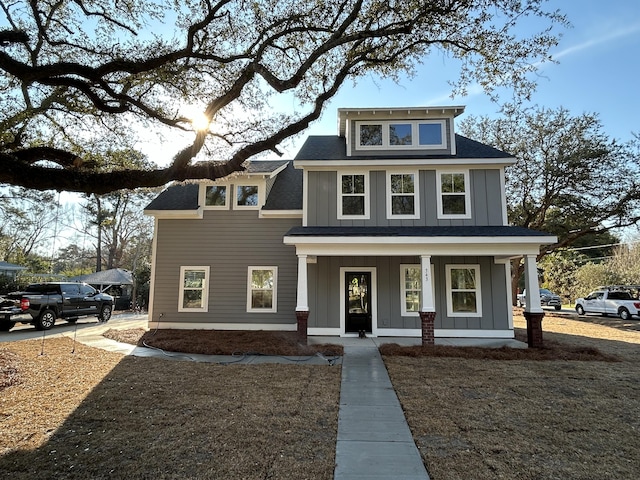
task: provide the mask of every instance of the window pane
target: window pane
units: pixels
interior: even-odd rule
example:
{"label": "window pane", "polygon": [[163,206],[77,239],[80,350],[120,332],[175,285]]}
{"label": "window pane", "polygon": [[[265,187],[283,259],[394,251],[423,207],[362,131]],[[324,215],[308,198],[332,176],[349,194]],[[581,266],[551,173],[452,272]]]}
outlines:
{"label": "window pane", "polygon": [[206,191],[205,206],[224,206],[226,203],[226,186],[207,186]]}
{"label": "window pane", "polygon": [[203,288],[205,276],[205,272],[201,270],[187,270],[184,274],[184,288]]}
{"label": "window pane", "polygon": [[452,304],[453,312],[459,313],[460,312],[477,313],[476,296],[476,292],[452,292]]}
{"label": "window pane", "polygon": [[419,268],[405,268],[405,284],[407,290],[415,289],[416,290],[420,290],[421,286],[421,272]]}
{"label": "window pane", "polygon": [[391,174],[391,193],[414,193],[414,174]]}
{"label": "window pane", "polygon": [[427,124],[419,124],[418,128],[419,136],[419,145],[439,145],[443,143],[442,138],[442,125],[439,123],[429,123]]}
{"label": "window pane", "polygon": [[253,290],[251,298],[251,308],[256,309],[260,309],[262,308],[267,309],[271,309],[273,304],[273,290]]}
{"label": "window pane", "polygon": [[476,289],[476,278],[475,280],[476,270],[474,269],[451,269],[451,288],[456,290],[463,289]]}
{"label": "window pane", "polygon": [[363,196],[347,196],[342,198],[342,211],[343,215],[364,215],[365,212],[364,207],[365,200]]}
{"label": "window pane", "polygon": [[465,195],[442,195],[442,206],[443,214],[459,214],[463,215],[466,214]]}
{"label": "window pane", "polygon": [[392,215],[411,215],[415,213],[414,206],[414,197],[410,196],[394,195],[391,200],[392,206]]}
{"label": "window pane", "polygon": [[273,289],[273,270],[252,270],[252,289]]}
{"label": "window pane", "polygon": [[342,194],[365,194],[365,184],[364,175],[343,175],[341,183],[342,185]]}
{"label": "window pane", "polygon": [[244,206],[258,206],[258,186],[238,186],[237,191],[237,205]]}
{"label": "window pane", "polygon": [[406,292],[405,308],[407,312],[419,312],[420,303],[419,292]]}
{"label": "window pane", "polygon": [[444,193],[452,193],[453,191],[453,174],[441,174],[441,192]]}
{"label": "window pane", "polygon": [[371,146],[382,145],[382,125],[378,124],[379,125],[360,125],[360,145],[365,146]]}
{"label": "window pane", "polygon": [[202,308],[203,290],[186,290],[185,288],[183,298],[183,308]]}
{"label": "window pane", "polygon": [[461,173],[451,174],[452,180],[452,192],[459,193],[464,193],[465,191],[464,174]]}
{"label": "window pane", "polygon": [[389,127],[389,137],[390,145],[412,145],[412,131],[411,124],[390,124]]}

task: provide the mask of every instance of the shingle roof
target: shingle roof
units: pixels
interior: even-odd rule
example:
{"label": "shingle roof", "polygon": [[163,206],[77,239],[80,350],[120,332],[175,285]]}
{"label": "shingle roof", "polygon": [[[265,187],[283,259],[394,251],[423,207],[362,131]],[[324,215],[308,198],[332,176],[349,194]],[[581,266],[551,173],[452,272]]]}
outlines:
{"label": "shingle roof", "polygon": [[460,236],[469,237],[514,237],[549,236],[548,233],[517,226],[429,226],[407,227],[353,227],[331,226],[311,226],[309,227],[293,227],[286,234],[287,236],[330,237],[370,237],[374,236],[383,237],[456,237]]}
{"label": "shingle roof", "polygon": [[277,176],[265,205],[264,210],[301,210],[303,207],[303,193],[302,189],[303,185],[302,175],[302,170],[294,168],[291,161],[285,169],[280,172]]}
{"label": "shingle roof", "polygon": [[[247,167],[246,173],[252,174],[271,173],[276,171],[289,162],[287,166],[277,174],[276,178],[263,209],[272,211],[281,210],[301,210],[303,205],[302,178],[302,171],[294,168],[291,162],[287,160],[271,161],[251,161]],[[356,156],[346,157],[346,142],[344,137],[334,136],[309,136],[295,158],[301,160],[363,160],[380,159],[380,156]],[[169,187],[151,202],[145,209],[149,211],[158,210],[198,210],[198,183],[176,185]],[[489,146],[456,134],[456,146],[457,152],[456,156],[448,155],[407,155],[387,156],[383,158],[395,159],[422,158],[512,158],[509,154]]]}
{"label": "shingle roof", "polygon": [[[346,151],[346,138],[334,135],[332,136],[309,136],[296,156],[296,160],[364,160],[381,159],[380,155],[357,155],[347,156]],[[427,155],[421,154],[409,155],[405,154],[401,155],[385,155],[384,158],[393,159],[425,158],[423,159],[437,158],[511,158],[513,156],[495,148],[460,135],[456,134],[456,155]]]}
{"label": "shingle roof", "polygon": [[196,210],[198,207],[198,194],[199,188],[198,184],[179,184],[171,186],[162,192],[146,206],[145,210]]}
{"label": "shingle roof", "polygon": [[[145,210],[198,210],[198,183],[174,184],[162,192],[145,207]],[[266,174],[274,172],[290,161],[288,160],[253,160],[247,167],[244,173],[255,174]],[[302,176],[300,176],[300,206],[297,208],[302,208]],[[277,202],[275,200],[267,203],[276,205],[285,204],[284,200]],[[286,207],[272,206],[268,208],[279,210]],[[291,188],[292,192],[296,192],[296,188]],[[276,178],[276,185],[278,182],[279,174]],[[288,206],[286,209],[293,208]]]}

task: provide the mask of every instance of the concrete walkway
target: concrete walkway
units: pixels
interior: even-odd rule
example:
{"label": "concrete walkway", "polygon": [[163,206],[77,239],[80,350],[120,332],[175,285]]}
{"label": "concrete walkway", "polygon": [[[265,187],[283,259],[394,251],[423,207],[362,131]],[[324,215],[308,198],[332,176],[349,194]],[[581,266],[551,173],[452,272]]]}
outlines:
{"label": "concrete walkway", "polygon": [[342,376],[334,480],[390,480],[429,480],[428,475],[413,439],[398,399],[392,386],[385,366],[375,343],[368,339],[359,341],[358,345],[345,345],[342,366]]}

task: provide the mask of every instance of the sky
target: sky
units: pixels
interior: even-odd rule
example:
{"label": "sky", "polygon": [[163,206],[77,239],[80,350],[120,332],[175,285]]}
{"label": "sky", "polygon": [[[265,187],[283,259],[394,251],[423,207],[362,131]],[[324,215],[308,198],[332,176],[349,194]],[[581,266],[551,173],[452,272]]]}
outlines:
{"label": "sky", "polygon": [[[539,72],[538,87],[529,104],[554,109],[564,106],[574,117],[584,113],[597,113],[603,126],[603,131],[612,138],[624,141],[630,140],[633,132],[640,133],[640,2],[636,0],[550,0],[548,10],[558,9],[566,15],[573,27],[563,30],[559,45],[550,52],[559,64],[543,64]],[[321,119],[315,123],[285,151],[293,157],[308,135],[331,135],[337,133],[337,109],[345,107],[387,107],[465,105],[465,112],[456,119],[462,121],[467,115],[498,117],[499,106],[494,103],[478,88],[470,87],[470,95],[451,99],[447,80],[457,78],[458,72],[454,65],[436,54],[421,67],[417,77],[397,84],[372,78],[360,80],[354,88],[350,83],[342,88],[326,108]]]}

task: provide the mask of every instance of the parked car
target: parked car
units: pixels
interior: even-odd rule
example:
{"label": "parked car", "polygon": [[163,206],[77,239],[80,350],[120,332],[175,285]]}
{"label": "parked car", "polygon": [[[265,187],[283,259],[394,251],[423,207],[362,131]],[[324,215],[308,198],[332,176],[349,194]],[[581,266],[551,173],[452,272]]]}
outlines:
{"label": "parked car", "polygon": [[605,316],[610,314],[619,316],[623,320],[629,320],[633,315],[640,316],[640,301],[632,295],[630,290],[620,285],[620,287],[610,288],[605,287],[590,293],[587,297],[576,299],[576,312],[580,315],[587,313],[599,313]]}
{"label": "parked car", "polygon": [[[541,306],[545,306],[554,307],[555,310],[560,310],[562,304],[560,296],[556,294],[545,288],[539,288]],[[522,293],[517,295],[516,302],[517,306],[522,307],[526,307],[526,288]]]}
{"label": "parked car", "polygon": [[0,303],[0,331],[9,331],[17,323],[30,323],[40,330],[48,330],[53,326],[57,318],[61,318],[71,323],[75,322],[81,317],[93,315],[97,316],[100,321],[106,321],[110,319],[113,308],[113,297],[98,291],[91,286],[83,283],[68,282],[32,283],[24,291],[9,293]]}

